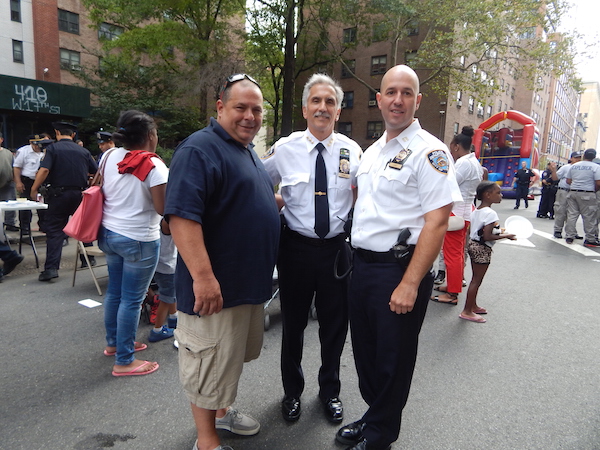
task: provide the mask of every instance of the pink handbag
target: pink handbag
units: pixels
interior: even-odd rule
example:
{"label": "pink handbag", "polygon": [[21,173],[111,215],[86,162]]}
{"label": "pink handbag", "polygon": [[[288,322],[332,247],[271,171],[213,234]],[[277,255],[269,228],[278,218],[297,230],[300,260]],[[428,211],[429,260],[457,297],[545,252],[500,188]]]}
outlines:
{"label": "pink handbag", "polygon": [[81,203],[63,230],[65,234],[79,241],[86,243],[95,241],[98,237],[98,232],[102,221],[104,197],[101,186],[91,186],[83,192],[83,198]]}
{"label": "pink handbag", "polygon": [[92,242],[98,239],[98,232],[102,221],[104,196],[102,190],[104,165],[107,160],[109,155],[114,149],[112,149],[103,156],[101,164],[92,182],[92,186],[84,191],[82,201],[63,230],[64,233],[77,240],[85,243]]}

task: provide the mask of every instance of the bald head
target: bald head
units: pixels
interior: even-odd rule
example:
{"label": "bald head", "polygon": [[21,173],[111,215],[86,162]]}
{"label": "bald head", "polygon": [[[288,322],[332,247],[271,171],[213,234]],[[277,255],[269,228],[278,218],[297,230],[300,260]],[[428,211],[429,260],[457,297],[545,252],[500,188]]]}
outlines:
{"label": "bald head", "polygon": [[381,91],[383,91],[386,85],[390,83],[390,81],[398,77],[407,77],[413,81],[414,85],[414,89],[416,93],[420,93],[420,84],[419,79],[416,73],[413,69],[406,65],[396,65],[388,70],[381,80]]}
{"label": "bald head", "polygon": [[409,67],[405,65],[397,65],[388,70],[382,79],[380,92],[376,96],[380,110],[386,126],[387,140],[394,138],[407,128],[413,123],[416,111],[419,108],[422,96],[419,92],[419,82],[418,77],[414,71]]}

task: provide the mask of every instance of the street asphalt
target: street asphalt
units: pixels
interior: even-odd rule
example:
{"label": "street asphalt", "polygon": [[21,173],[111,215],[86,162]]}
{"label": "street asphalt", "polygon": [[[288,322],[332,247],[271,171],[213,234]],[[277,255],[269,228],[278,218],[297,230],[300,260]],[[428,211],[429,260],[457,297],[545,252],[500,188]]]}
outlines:
{"label": "street asphalt", "polygon": [[[526,241],[496,244],[492,263],[481,288],[478,303],[490,310],[484,325],[458,319],[461,308],[430,302],[420,341],[419,354],[409,401],[404,411],[401,434],[393,449],[427,450],[448,449],[600,449],[600,300],[599,289],[600,249],[584,249],[580,240],[571,245],[552,238],[553,221],[535,218],[538,200],[532,201],[528,209],[513,210],[514,200],[507,199],[494,207],[503,221],[513,214],[531,220],[536,232]],[[102,303],[88,272],[78,272],[75,288],[71,286],[75,247],[73,242],[64,249],[60,277],[51,283],[40,283],[31,248],[24,246],[25,261],[0,284],[0,362],[0,449],[13,450],[61,449],[90,450],[110,448],[117,450],[152,449],[191,450],[196,435],[188,404],[177,378],[177,351],[170,340],[154,343],[136,356],[160,362],[160,370],[148,376],[114,378],[111,374],[113,359],[102,354],[105,343],[102,305],[90,308],[77,303],[87,298]],[[222,430],[221,441],[237,450],[266,450],[345,449],[333,440],[338,427],[325,421],[317,395],[317,375],[319,364],[318,323],[310,319],[305,338],[304,370],[307,383],[302,399],[303,413],[298,423],[284,423],[279,409],[282,395],[279,366],[281,325],[278,299],[268,307],[271,325],[266,333],[261,358],[246,365],[234,407],[257,418],[263,427],[255,437],[241,437]],[[359,419],[366,408],[358,389],[349,335],[340,370],[346,423]],[[146,342],[151,326],[142,319],[137,340]],[[37,241],[42,262],[46,253],[43,239]],[[106,274],[106,267],[99,267],[97,274]],[[470,267],[464,276],[470,280]],[[106,278],[99,283],[106,288]]]}

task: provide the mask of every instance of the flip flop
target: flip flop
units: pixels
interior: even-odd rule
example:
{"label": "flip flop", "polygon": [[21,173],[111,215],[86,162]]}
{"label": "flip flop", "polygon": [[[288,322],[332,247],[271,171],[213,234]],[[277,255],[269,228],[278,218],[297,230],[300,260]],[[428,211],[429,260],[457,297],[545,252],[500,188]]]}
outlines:
{"label": "flip flop", "polygon": [[478,316],[473,317],[467,316],[465,316],[461,313],[459,316],[461,319],[477,323],[485,323],[486,321],[486,319],[482,317]]}
{"label": "flip flop", "polygon": [[439,292],[447,293],[447,286],[441,285],[439,286],[435,286],[434,289],[435,290]]}
{"label": "flip flop", "polygon": [[481,308],[474,309],[473,312],[475,314],[484,315],[482,314],[487,314],[488,312],[485,308],[479,307]]}
{"label": "flip flop", "polygon": [[458,302],[458,298],[454,298],[454,300],[448,301],[444,301],[440,300],[440,296],[435,296],[430,298],[430,300],[434,302],[445,304],[453,306],[456,306]]}
{"label": "flip flop", "polygon": [[[142,343],[137,347],[135,347],[136,344],[140,344],[139,342],[135,342],[134,345],[134,352],[136,352],[144,350],[148,348],[147,344]],[[113,352],[109,352],[105,349],[102,353],[106,356],[115,356],[116,354],[116,350]]]}
{"label": "flip flop", "polygon": [[112,371],[112,375],[116,377],[123,376],[134,376],[145,375],[150,374],[158,370],[159,366],[158,364],[152,369],[147,371],[141,372],[138,371],[143,368],[149,364],[153,363],[149,361],[144,361],[144,363],[132,370],[128,372],[118,372]]}

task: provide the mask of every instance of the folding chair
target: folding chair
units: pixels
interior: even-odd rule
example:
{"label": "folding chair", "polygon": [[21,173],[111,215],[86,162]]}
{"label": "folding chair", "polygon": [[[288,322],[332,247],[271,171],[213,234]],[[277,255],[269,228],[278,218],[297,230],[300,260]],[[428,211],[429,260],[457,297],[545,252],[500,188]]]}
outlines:
{"label": "folding chair", "polygon": [[[97,245],[94,245],[90,247],[85,247],[82,241],[77,241],[72,286],[75,286],[76,275],[78,271],[89,269],[99,295],[102,295],[102,291],[98,283],[98,279],[106,278],[108,275],[97,277],[91,264],[88,256],[92,256],[96,257],[100,256],[104,256],[104,253],[99,249]],[[87,267],[83,268],[79,268],[79,256],[80,254],[84,256],[84,258],[87,263]],[[104,263],[102,264],[98,264],[94,267],[96,268],[108,265]]]}

